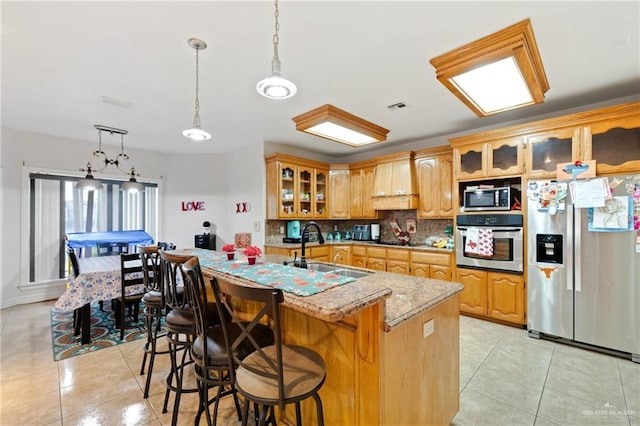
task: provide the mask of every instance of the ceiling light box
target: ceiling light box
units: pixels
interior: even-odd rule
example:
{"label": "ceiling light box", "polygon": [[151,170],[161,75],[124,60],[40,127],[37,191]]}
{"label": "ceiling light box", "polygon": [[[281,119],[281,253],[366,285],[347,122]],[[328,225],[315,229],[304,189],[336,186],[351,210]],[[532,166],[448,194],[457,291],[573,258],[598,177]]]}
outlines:
{"label": "ceiling light box", "polygon": [[429,62],[435,67],[437,79],[476,114],[482,117],[517,108],[544,102],[544,94],[550,90],[529,18],[509,27],[432,59]]}
{"label": "ceiling light box", "polygon": [[296,125],[296,130],[311,134],[352,146],[357,147],[379,142],[385,141],[389,130],[361,118],[329,104],[327,104],[292,118]]}

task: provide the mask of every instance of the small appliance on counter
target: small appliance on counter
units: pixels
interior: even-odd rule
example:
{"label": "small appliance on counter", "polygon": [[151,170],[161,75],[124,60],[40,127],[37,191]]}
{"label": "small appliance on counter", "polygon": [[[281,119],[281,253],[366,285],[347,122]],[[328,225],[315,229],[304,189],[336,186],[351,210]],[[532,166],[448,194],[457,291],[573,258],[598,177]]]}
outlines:
{"label": "small appliance on counter", "polygon": [[210,222],[206,221],[203,224],[203,234],[196,234],[194,238],[194,246],[197,248],[207,249],[212,250],[216,250],[216,235],[210,233]]}
{"label": "small appliance on counter", "polygon": [[380,225],[378,224],[372,224],[370,225],[371,235],[371,240],[378,242],[380,241]]}
{"label": "small appliance on counter", "polygon": [[360,241],[367,241],[371,240],[371,229],[370,225],[354,225],[353,232],[353,240]]}
{"label": "small appliance on counter", "polygon": [[283,239],[283,243],[301,243],[301,229],[299,220],[294,220],[287,223],[287,235]]}

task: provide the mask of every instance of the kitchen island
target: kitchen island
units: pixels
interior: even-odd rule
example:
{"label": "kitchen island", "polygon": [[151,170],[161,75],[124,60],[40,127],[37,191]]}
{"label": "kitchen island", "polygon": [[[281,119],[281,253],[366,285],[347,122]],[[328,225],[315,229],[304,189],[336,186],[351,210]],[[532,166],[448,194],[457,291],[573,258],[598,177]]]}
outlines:
{"label": "kitchen island", "polygon": [[[458,411],[459,405],[459,327],[458,294],[463,287],[456,283],[383,272],[376,272],[352,282],[306,297],[285,293],[282,314],[285,343],[307,346],[314,349],[324,358],[327,368],[327,379],[320,392],[323,404],[326,425],[448,425]],[[258,285],[250,281],[203,267],[203,274],[222,280],[244,285]],[[303,406],[303,424],[315,424],[315,408],[312,401],[304,401]],[[295,424],[295,414],[291,408],[285,412],[286,421]],[[281,263],[280,256],[265,256],[266,261]]]}

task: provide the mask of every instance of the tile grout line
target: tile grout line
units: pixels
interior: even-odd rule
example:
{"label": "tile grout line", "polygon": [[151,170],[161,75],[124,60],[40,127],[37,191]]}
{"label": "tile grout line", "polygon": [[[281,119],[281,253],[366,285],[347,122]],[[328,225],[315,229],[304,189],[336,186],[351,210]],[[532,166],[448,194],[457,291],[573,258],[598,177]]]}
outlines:
{"label": "tile grout line", "polygon": [[[557,345],[556,343],[553,343],[552,352],[547,369],[547,370],[540,395],[538,403],[536,410],[535,418],[537,422],[537,420],[539,416],[539,412],[542,400],[542,398],[544,394],[547,382],[550,372],[550,368],[554,358]],[[546,420],[548,420],[543,417],[540,417],[541,419]]]}
{"label": "tile grout line", "polygon": [[624,382],[620,368],[620,360],[616,360],[616,365],[618,372],[619,377],[624,400],[625,402],[626,414],[627,420],[630,426],[631,426],[631,411],[627,398],[627,394],[625,390]]}

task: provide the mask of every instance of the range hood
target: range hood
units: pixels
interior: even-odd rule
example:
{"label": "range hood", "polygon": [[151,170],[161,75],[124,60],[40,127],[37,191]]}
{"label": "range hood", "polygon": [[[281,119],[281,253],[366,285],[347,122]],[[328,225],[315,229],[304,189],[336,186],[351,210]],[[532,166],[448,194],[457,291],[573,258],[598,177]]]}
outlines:
{"label": "range hood", "polygon": [[378,157],[377,161],[372,200],[374,210],[402,210],[417,209],[419,204],[414,163],[415,152],[411,151],[410,151]]}

